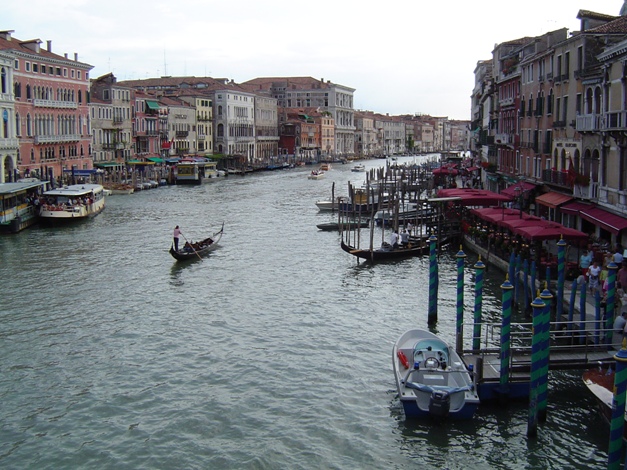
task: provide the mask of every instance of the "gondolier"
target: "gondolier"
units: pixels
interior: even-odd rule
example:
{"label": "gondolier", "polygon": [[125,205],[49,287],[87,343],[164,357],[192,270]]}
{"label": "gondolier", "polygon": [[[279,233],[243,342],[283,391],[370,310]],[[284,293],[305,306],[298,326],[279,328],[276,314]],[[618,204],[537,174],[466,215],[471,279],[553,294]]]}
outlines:
{"label": "gondolier", "polygon": [[174,230],[173,235],[173,239],[174,247],[175,251],[179,251],[178,250],[179,239],[181,235],[181,231],[178,225],[177,225]]}

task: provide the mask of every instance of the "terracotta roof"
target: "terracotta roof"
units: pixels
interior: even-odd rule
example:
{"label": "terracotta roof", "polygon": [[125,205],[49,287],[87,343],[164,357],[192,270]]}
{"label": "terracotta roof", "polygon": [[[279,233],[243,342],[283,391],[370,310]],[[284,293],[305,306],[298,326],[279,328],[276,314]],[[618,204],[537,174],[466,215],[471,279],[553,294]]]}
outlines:
{"label": "terracotta roof", "polygon": [[597,27],[586,30],[585,33],[590,34],[627,34],[627,16],[621,16],[607,23]]}
{"label": "terracotta roof", "polygon": [[[35,55],[56,60],[64,61],[75,66],[81,66],[93,68],[91,65],[73,60],[67,57],[48,51],[46,47],[42,46],[43,41],[39,39],[24,40],[20,40],[6,33],[9,32],[3,30],[0,36],[0,50],[7,51],[15,51],[27,54]],[[40,44],[38,53],[32,45],[36,43]],[[5,38],[10,36],[10,40]],[[31,47],[28,46],[29,43]]]}
{"label": "terracotta roof", "polygon": [[312,77],[259,77],[242,83],[245,85],[251,85],[258,86],[260,90],[267,90],[275,86],[284,86],[290,89],[307,89],[330,88],[331,80],[324,81],[324,79],[316,79]]}
{"label": "terracotta roof", "polygon": [[597,19],[611,21],[617,18],[617,17],[613,15],[609,15],[582,9],[581,11],[580,9],[576,18],[579,19],[586,17],[585,18]]}
{"label": "terracotta roof", "polygon": [[[232,89],[236,91],[247,91],[234,82],[226,79],[217,79],[210,77],[161,77],[159,78],[153,78],[134,80],[128,80],[117,83],[123,86],[129,86],[135,88],[167,88],[177,90],[181,90],[182,93],[188,94],[193,91],[201,92],[206,91],[215,91],[219,90]],[[197,86],[202,84],[202,88]]]}

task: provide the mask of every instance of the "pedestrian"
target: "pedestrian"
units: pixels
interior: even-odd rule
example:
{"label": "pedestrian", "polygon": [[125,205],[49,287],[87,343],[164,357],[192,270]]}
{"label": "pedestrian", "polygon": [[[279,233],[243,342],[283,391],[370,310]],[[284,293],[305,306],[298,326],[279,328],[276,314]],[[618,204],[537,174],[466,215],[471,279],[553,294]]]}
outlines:
{"label": "pedestrian", "polygon": [[620,348],[624,337],[625,329],[627,325],[627,310],[624,310],[615,320],[612,327],[613,332],[612,343],[615,348]]}
{"label": "pedestrian", "polygon": [[618,245],[617,243],[615,252],[613,256],[613,260],[615,264],[620,265],[622,264],[623,260],[623,252],[622,247],[619,243]]}
{"label": "pedestrian", "polygon": [[624,290],[627,290],[627,263],[623,262],[619,270],[618,270],[616,279],[617,283],[617,288],[620,288]]}
{"label": "pedestrian", "polygon": [[588,270],[589,280],[589,287],[591,294],[600,287],[599,279],[601,272],[601,268],[596,260],[595,260]]}
{"label": "pedestrian", "polygon": [[179,239],[181,235],[181,231],[178,225],[174,228],[173,237],[174,247],[175,251],[178,251]]}
{"label": "pedestrian", "polygon": [[592,257],[592,252],[588,250],[585,250],[583,254],[581,255],[579,264],[582,274],[587,277],[589,267],[591,266],[593,255]]}

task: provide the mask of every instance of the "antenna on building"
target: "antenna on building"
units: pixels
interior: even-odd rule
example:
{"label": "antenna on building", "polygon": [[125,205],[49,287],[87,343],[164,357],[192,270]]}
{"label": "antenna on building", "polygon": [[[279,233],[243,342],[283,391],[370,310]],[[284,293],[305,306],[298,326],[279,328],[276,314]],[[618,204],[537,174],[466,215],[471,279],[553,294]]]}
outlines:
{"label": "antenna on building", "polygon": [[167,76],[167,68],[166,55],[166,51],[164,48],[164,76]]}

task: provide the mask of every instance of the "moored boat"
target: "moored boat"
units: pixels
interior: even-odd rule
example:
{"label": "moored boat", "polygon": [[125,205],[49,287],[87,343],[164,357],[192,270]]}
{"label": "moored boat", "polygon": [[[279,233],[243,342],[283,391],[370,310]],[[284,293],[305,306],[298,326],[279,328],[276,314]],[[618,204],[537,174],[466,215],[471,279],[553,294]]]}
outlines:
{"label": "moored boat", "polygon": [[[604,418],[609,423],[612,419],[613,393],[615,373],[611,368],[604,369],[600,366],[598,368],[590,369],[584,372],[582,377],[584,383],[588,389],[594,396],[597,402],[599,410]],[[627,440],[627,423],[624,423],[623,437]],[[627,422],[627,414],[625,418]]]}
{"label": "moored boat", "polygon": [[177,251],[171,245],[169,252],[177,261],[184,261],[202,259],[203,256],[217,248],[223,234],[224,226],[223,222],[221,229],[209,237],[199,242],[186,242],[184,246]]}
{"label": "moored boat", "polygon": [[426,240],[416,240],[406,247],[400,246],[395,248],[387,243],[383,243],[380,247],[371,249],[363,249],[357,248],[346,243],[342,239],[341,247],[344,251],[358,258],[373,261],[380,261],[406,258],[430,253],[429,252],[429,247]]}
{"label": "moored boat", "polygon": [[399,398],[403,407],[406,418],[433,418],[468,419],[472,418],[480,402],[472,377],[456,351],[436,335],[424,329],[411,329],[401,335],[394,345],[392,353],[393,370]]}
{"label": "moored boat", "polygon": [[43,192],[40,208],[40,221],[43,223],[62,223],[80,220],[92,217],[98,215],[105,207],[105,198],[103,186],[98,184],[79,184],[75,185],[65,186],[47,191]]}
{"label": "moored boat", "polygon": [[331,231],[338,230],[342,229],[349,230],[356,228],[365,228],[369,227],[369,222],[366,220],[362,220],[360,221],[346,221],[341,224],[337,222],[322,223],[316,225],[319,230],[326,231]]}
{"label": "moored boat", "polygon": [[30,178],[16,182],[0,183],[0,232],[16,233],[36,223],[39,215],[38,210],[39,196],[49,182]]}

